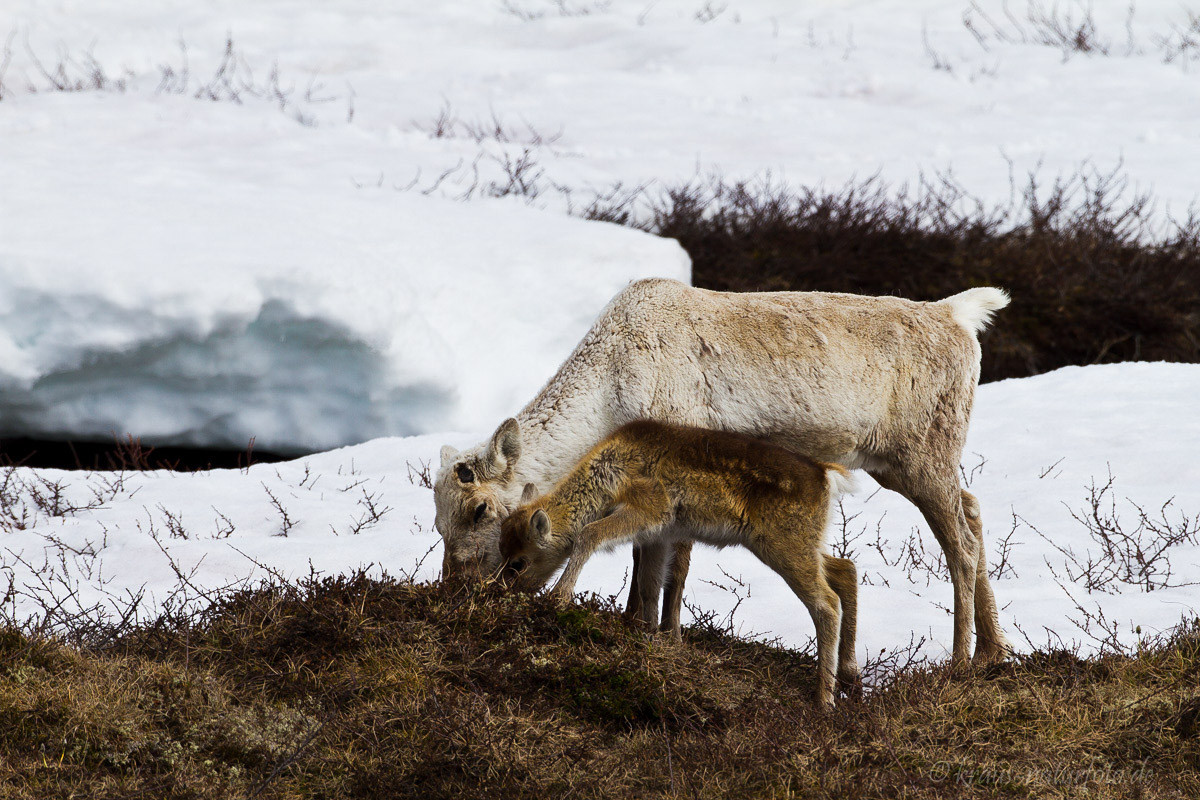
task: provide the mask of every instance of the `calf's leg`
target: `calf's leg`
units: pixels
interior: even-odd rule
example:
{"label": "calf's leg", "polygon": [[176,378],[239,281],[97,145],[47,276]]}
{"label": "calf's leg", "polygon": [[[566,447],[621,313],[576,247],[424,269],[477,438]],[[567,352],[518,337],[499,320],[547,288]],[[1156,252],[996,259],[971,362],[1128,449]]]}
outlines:
{"label": "calf's leg", "polygon": [[[599,549],[623,541],[629,541],[645,531],[661,528],[668,518],[670,510],[670,502],[664,490],[659,486],[648,481],[638,481],[630,485],[615,498],[619,508],[608,516],[584,526],[576,535],[574,545],[563,573],[549,594],[560,604],[568,604],[574,595],[574,588],[584,564]],[[645,600],[646,594],[643,588],[640,593]],[[648,555],[644,549],[642,559]],[[643,579],[647,570],[643,567]]]}
{"label": "calf's leg", "polygon": [[826,578],[822,554],[810,543],[814,538],[818,543],[823,535],[823,530],[808,532],[798,546],[794,537],[780,536],[771,541],[769,536],[759,535],[748,546],[768,567],[778,573],[809,610],[815,626],[818,656],[818,678],[815,700],[818,707],[829,708],[833,706],[836,681],[836,664],[839,634],[840,599]]}
{"label": "calf's leg", "polygon": [[844,687],[849,688],[857,684],[859,672],[856,656],[857,582],[857,571],[854,563],[848,559],[838,558],[828,555],[823,555],[826,580],[837,595],[840,603],[841,615],[838,649],[838,663],[837,674],[838,682]]}

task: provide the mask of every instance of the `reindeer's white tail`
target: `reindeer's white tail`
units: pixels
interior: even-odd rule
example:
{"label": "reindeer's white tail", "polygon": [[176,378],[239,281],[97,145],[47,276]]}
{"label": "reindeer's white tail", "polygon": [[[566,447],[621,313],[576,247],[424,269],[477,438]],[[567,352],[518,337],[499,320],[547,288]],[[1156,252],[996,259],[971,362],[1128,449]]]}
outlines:
{"label": "reindeer's white tail", "polygon": [[851,472],[837,465],[826,465],[826,478],[830,493],[831,502],[836,502],[837,498],[843,495],[856,493],[858,487],[856,479]]}
{"label": "reindeer's white tail", "polygon": [[988,326],[995,311],[1002,309],[1009,304],[1010,298],[1004,290],[992,287],[981,287],[964,291],[939,301],[938,304],[949,306],[955,320],[975,336]]}

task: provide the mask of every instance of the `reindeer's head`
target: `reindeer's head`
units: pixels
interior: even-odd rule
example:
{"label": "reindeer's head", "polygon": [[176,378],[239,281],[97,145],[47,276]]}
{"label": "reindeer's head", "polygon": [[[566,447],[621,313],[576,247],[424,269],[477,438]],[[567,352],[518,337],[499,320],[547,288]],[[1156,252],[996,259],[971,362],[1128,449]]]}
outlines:
{"label": "reindeer's head", "polygon": [[510,510],[505,498],[512,496],[511,484],[515,465],[520,454],[520,430],[516,419],[504,421],[486,444],[459,452],[448,446],[441,449],[441,465],[434,484],[435,524],[444,542],[443,578],[463,579],[493,574],[502,565],[499,550],[500,521]]}

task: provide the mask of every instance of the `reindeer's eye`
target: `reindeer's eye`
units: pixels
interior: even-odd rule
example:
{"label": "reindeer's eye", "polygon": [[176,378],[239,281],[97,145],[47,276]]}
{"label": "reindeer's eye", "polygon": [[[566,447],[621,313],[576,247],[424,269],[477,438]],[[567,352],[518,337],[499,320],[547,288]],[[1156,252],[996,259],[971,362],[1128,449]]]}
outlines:
{"label": "reindeer's eye", "polygon": [[473,483],[475,480],[475,476],[471,468],[464,464],[459,464],[456,468],[457,477],[461,483]]}
{"label": "reindeer's eye", "polygon": [[474,522],[479,523],[487,511],[487,503],[480,503],[475,510],[474,517]]}

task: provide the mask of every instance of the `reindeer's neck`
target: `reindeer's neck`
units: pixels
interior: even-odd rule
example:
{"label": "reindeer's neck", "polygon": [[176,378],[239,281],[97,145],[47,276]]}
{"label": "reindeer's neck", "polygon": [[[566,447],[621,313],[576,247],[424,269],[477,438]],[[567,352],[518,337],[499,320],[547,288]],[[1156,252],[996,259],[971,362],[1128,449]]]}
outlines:
{"label": "reindeer's neck", "polygon": [[519,491],[528,482],[536,483],[540,491],[546,492],[560,479],[602,438],[612,432],[617,424],[611,409],[611,399],[608,395],[598,347],[585,350],[591,336],[584,340],[562,368],[517,417],[521,432],[521,455],[518,461],[514,483]]}

